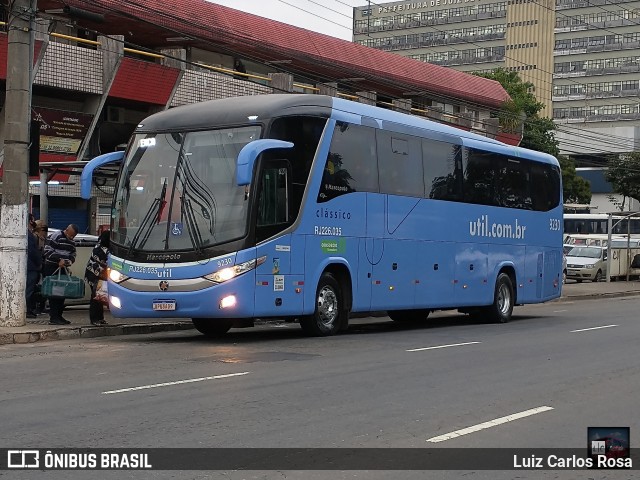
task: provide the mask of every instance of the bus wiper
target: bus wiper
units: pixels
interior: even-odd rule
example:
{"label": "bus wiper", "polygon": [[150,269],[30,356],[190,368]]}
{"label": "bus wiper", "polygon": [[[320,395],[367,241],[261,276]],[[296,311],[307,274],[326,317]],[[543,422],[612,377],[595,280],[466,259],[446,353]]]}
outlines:
{"label": "bus wiper", "polygon": [[191,242],[197,253],[201,253],[203,241],[200,230],[198,226],[190,200],[186,199],[186,195],[183,192],[182,203],[182,211],[183,215]]}
{"label": "bus wiper", "polygon": [[[166,203],[165,197],[167,188],[167,179],[165,177],[161,192],[159,197],[155,198],[150,206],[141,222],[135,235],[130,245],[128,253],[131,254],[136,247],[136,245],[141,236],[143,237],[138,248],[142,248],[146,243],[152,231],[154,223],[158,224],[159,222]],[[155,223],[153,220],[155,216]]]}

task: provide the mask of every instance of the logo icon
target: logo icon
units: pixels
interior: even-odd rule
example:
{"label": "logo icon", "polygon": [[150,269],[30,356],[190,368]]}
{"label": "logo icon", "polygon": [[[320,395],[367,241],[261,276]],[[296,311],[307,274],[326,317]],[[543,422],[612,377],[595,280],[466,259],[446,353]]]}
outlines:
{"label": "logo icon", "polygon": [[7,450],[7,464],[8,468],[24,469],[27,468],[39,468],[39,450]]}
{"label": "logo icon", "polygon": [[165,280],[159,282],[159,289],[164,292],[168,290],[169,288],[169,282]]}
{"label": "logo icon", "polygon": [[590,458],[594,459],[594,464],[623,462],[626,459],[630,458],[630,427],[588,427],[588,451]]}

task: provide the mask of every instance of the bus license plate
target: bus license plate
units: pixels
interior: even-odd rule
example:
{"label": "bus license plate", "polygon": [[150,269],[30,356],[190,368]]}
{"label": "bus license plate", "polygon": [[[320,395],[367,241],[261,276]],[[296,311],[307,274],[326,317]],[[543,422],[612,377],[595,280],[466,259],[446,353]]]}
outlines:
{"label": "bus license plate", "polygon": [[175,300],[169,300],[165,301],[159,301],[153,302],[153,303],[152,307],[154,311],[174,311],[176,308],[176,304]]}

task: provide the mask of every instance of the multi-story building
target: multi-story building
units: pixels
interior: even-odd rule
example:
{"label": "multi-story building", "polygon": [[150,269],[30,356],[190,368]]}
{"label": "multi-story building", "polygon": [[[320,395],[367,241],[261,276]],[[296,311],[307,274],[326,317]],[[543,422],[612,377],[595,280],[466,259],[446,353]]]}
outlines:
{"label": "multi-story building", "polygon": [[518,72],[522,80],[533,83],[537,99],[545,105],[542,115],[552,117],[558,126],[556,137],[560,142],[561,153],[573,156],[582,165],[602,164],[608,154],[640,150],[640,1],[623,0],[614,3],[607,0],[485,0],[430,0],[417,2],[394,2],[354,8],[354,42],[424,61],[469,72],[490,70],[499,67]]}
{"label": "multi-story building", "polygon": [[533,83],[537,99],[545,105],[543,115],[550,116],[552,111],[551,90],[553,63],[553,24],[554,12],[552,0],[487,0],[432,0],[416,2],[394,2],[354,8],[354,42],[399,54],[418,60],[449,67],[466,72],[490,71],[499,67],[518,72],[523,80]]}
{"label": "multi-story building", "polygon": [[635,151],[640,149],[640,29],[640,1],[621,1],[613,3],[603,0],[557,0],[555,27],[553,101],[553,116],[558,126],[558,138],[564,151],[574,155],[586,168],[600,162],[605,154]]}

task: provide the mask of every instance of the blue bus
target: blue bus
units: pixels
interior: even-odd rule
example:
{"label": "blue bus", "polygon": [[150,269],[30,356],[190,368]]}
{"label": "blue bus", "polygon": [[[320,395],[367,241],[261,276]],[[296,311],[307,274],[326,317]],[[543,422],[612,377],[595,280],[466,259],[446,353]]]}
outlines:
{"label": "blue bus", "polygon": [[562,191],[559,165],[555,157],[506,144],[418,117],[337,98],[318,95],[274,94],[223,99],[180,107],[152,115],[137,126],[126,151],[103,155],[88,162],[82,176],[82,195],[90,196],[92,170],[109,162],[121,162],[112,209],[109,295],[111,312],[116,317],[160,318],[175,317],[191,318],[197,330],[210,337],[226,333],[231,327],[252,326],[254,318],[296,320],[309,335],[333,335],[347,328],[350,312],[386,311],[393,321],[422,321],[432,310],[457,309],[486,321],[508,322],[515,304],[542,303],[560,296],[562,263]]}

